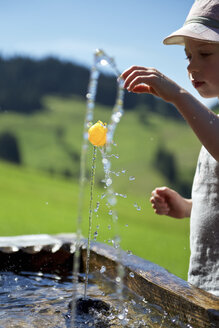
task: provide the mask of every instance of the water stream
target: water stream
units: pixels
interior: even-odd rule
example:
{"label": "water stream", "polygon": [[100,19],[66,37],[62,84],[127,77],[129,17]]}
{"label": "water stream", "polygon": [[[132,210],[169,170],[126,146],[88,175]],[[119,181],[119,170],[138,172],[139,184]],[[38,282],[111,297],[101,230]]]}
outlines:
{"label": "water stream", "polygon": [[[77,284],[79,250],[81,234],[82,214],[83,207],[84,203],[84,193],[85,177],[86,165],[88,146],[88,127],[92,124],[94,113],[96,92],[97,92],[98,79],[100,74],[100,67],[108,64],[117,78],[120,74],[118,69],[113,58],[107,55],[103,50],[97,49],[94,54],[94,60],[90,75],[90,79],[88,87],[87,100],[87,107],[84,125],[83,139],[81,155],[80,177],[79,186],[78,218],[77,223],[77,237],[76,254],[74,264],[74,269],[73,282]],[[110,160],[104,155],[109,153],[111,149],[111,142],[112,144],[115,129],[121,118],[123,114],[123,100],[124,92],[121,80],[118,80],[118,92],[116,101],[113,110],[110,123],[108,126],[107,141],[107,145],[105,149],[105,153],[102,151],[103,157],[103,165],[106,177],[106,179],[109,183],[110,178],[107,178],[109,172]],[[92,210],[90,206],[89,215],[89,230],[88,243],[90,242],[90,238],[92,215]],[[88,256],[87,265],[88,263],[87,276],[89,271],[89,246],[88,249]],[[85,297],[86,295],[86,287],[88,278],[86,278],[85,291]],[[93,172],[90,180],[94,182]],[[113,221],[115,222],[116,215],[113,214]],[[108,191],[108,195],[112,194],[112,190]],[[112,203],[110,196],[108,201]]]}
{"label": "water stream", "polygon": [[[77,226],[77,235],[76,248],[73,266],[73,286],[77,286],[78,281],[79,269],[79,256],[80,242],[82,235],[82,215],[84,203],[84,192],[86,177],[86,166],[88,147],[88,129],[90,125],[93,120],[94,113],[95,101],[97,89],[98,79],[100,74],[99,67],[98,67],[101,62],[105,58],[104,54],[101,50],[97,49],[94,54],[93,65],[90,72],[90,76],[87,95],[86,94],[87,101],[86,112],[83,129],[83,136],[81,152],[80,168],[79,189],[78,209]],[[73,289],[72,299],[73,297],[72,318],[72,327],[74,327],[75,308],[74,307],[75,302],[77,293],[77,287]]]}
{"label": "water stream", "polygon": [[[77,284],[77,280],[79,263],[79,252],[81,233],[82,215],[84,192],[86,163],[88,147],[88,129],[93,122],[95,103],[95,99],[97,90],[98,80],[100,73],[100,66],[109,65],[113,73],[117,79],[118,86],[117,89],[117,95],[114,108],[113,108],[110,122],[107,127],[108,128],[107,135],[107,142],[105,147],[100,147],[102,158],[103,167],[105,175],[106,200],[110,208],[109,212],[111,213],[114,232],[113,245],[118,251],[118,264],[119,262],[120,254],[120,240],[117,221],[118,217],[115,209],[116,199],[112,186],[111,170],[111,161],[110,163],[111,150],[115,130],[123,114],[123,104],[124,92],[122,80],[118,78],[120,74],[113,58],[109,56],[102,50],[97,49],[94,54],[94,62],[91,70],[87,96],[87,109],[84,124],[83,142],[82,147],[81,160],[79,201],[78,218],[77,237],[76,254],[74,262],[73,284]],[[92,225],[93,199],[93,191],[95,175],[96,147],[94,147],[94,151],[92,164],[90,196],[89,219],[89,226],[87,250],[86,272],[84,298],[87,298],[87,289],[89,272],[90,248]],[[118,265],[118,275],[116,280],[118,299],[122,302],[123,274],[124,276],[123,268],[119,263]],[[75,313],[75,309],[73,304],[72,316],[74,317]],[[73,292],[73,303],[76,298]],[[125,312],[123,318],[121,315],[121,320],[125,318]]]}
{"label": "water stream", "polygon": [[89,216],[89,223],[88,240],[87,249],[86,268],[85,284],[84,293],[84,298],[88,297],[87,296],[88,277],[89,273],[89,269],[90,253],[91,234],[92,230],[92,223],[93,205],[93,194],[95,178],[96,160],[97,151],[97,147],[95,145],[93,148],[92,168],[91,175],[90,194]]}

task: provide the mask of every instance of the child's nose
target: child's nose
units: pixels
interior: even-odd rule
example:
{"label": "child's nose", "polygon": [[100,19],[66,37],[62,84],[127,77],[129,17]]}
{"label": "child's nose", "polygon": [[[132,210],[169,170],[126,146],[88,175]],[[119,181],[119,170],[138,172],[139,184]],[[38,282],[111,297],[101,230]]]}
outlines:
{"label": "child's nose", "polygon": [[193,60],[190,60],[190,62],[188,66],[187,67],[188,73],[198,72],[197,71],[199,70],[199,66],[197,61]]}

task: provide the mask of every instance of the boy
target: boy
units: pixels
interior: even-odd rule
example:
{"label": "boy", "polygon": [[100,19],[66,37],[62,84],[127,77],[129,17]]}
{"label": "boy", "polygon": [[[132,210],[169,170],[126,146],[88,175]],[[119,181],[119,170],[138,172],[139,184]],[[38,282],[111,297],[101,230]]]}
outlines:
{"label": "boy", "polygon": [[[188,280],[192,284],[218,296],[219,296],[219,117],[207,108],[180,86],[153,68],[133,66],[124,72],[121,76],[124,80],[124,87],[133,92],[140,93],[144,92],[153,94],[174,105],[191,127],[203,145],[200,153],[192,190],[192,199],[185,199],[175,191],[166,187],[156,188],[152,193],[151,204],[157,214],[170,216],[176,218],[190,217],[190,247],[191,251]],[[187,69],[190,80],[201,96],[206,98],[219,97],[219,0],[196,0],[191,9],[183,27],[164,39],[164,44],[179,44],[184,45],[187,58],[189,63]]]}

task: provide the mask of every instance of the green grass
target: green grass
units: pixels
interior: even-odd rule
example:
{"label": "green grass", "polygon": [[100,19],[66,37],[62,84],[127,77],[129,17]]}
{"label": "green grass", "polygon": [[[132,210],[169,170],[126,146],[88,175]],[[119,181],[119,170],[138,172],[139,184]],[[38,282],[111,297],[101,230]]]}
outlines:
{"label": "green grass", "polygon": [[[0,132],[8,131],[16,135],[19,142],[22,158],[22,166],[13,166],[0,161],[0,176],[1,186],[0,190],[1,222],[0,235],[4,236],[9,235],[70,232],[74,232],[76,228],[78,205],[78,192],[79,162],[72,161],[71,152],[79,154],[81,149],[82,134],[86,105],[79,98],[64,99],[56,97],[46,97],[43,101],[46,108],[44,112],[28,116],[11,113],[1,114],[0,127]],[[114,142],[118,145],[113,147],[113,153],[118,154],[120,158],[112,160],[112,170],[121,174],[117,177],[113,175],[114,179],[113,184],[115,192],[127,194],[127,199],[118,197],[117,209],[119,218],[118,225],[118,230],[122,240],[121,245],[124,250],[130,250],[137,255],[160,265],[184,279],[187,277],[189,254],[189,220],[176,220],[154,214],[149,202],[150,193],[157,186],[167,184],[165,179],[152,165],[157,147],[161,144],[167,149],[174,152],[182,180],[190,177],[195,166],[200,145],[190,129],[184,124],[162,118],[151,114],[148,118],[148,124],[144,125],[140,123],[138,116],[135,112],[126,112],[116,130]],[[112,226],[111,217],[102,199],[97,218],[94,214],[92,234],[100,226],[97,240],[105,243],[115,235],[114,228],[109,229],[108,225]],[[100,200],[100,195],[104,192],[103,185],[99,182],[103,177],[100,154],[98,151],[94,203]],[[89,207],[89,183],[86,188],[83,215],[84,219],[82,229],[84,236],[87,236]],[[111,111],[102,107],[96,106],[94,121],[101,120],[105,122],[109,122]],[[86,170],[90,171],[92,146],[90,146]],[[72,173],[72,179],[63,179],[63,173],[67,170]],[[134,205],[135,201],[141,207],[141,211],[137,211]],[[129,181],[129,176],[135,176],[135,181]],[[125,174],[120,173],[122,169],[126,170]]]}
{"label": "green grass", "polygon": [[[45,111],[31,116],[27,116],[11,113],[1,114],[0,132],[7,131],[11,132],[17,136],[19,143],[24,166],[37,169],[41,169],[58,174],[62,174],[68,170],[77,178],[79,173],[79,162],[72,162],[70,151],[80,155],[83,125],[86,108],[86,104],[77,98],[65,99],[54,97],[46,97],[44,100]],[[200,145],[193,133],[186,124],[181,124],[175,121],[168,120],[155,115],[150,115],[148,119],[148,125],[140,124],[138,116],[135,112],[126,112],[118,126],[115,135],[115,141],[118,146],[113,148],[113,152],[119,155],[119,159],[112,162],[115,171],[120,170],[123,168],[136,177],[135,186],[135,192],[139,195],[145,194],[149,195],[152,189],[159,184],[168,184],[165,179],[152,165],[157,147],[160,143],[167,149],[174,152],[176,159],[181,179],[191,178],[195,165]],[[96,106],[94,116],[94,121],[100,119],[108,123],[112,111],[103,107]],[[127,191],[133,191],[132,186],[127,183],[127,179],[120,178],[118,184],[115,182],[117,187]],[[102,171],[98,169],[97,176],[97,182],[102,178]],[[63,136],[58,136],[61,129]],[[90,167],[89,161],[86,169]]]}

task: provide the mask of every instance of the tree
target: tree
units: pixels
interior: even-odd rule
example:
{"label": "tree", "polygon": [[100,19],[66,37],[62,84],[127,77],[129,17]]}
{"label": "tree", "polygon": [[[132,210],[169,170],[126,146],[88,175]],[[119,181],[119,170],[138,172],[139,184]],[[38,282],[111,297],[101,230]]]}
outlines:
{"label": "tree", "polygon": [[159,146],[155,155],[154,166],[167,178],[170,183],[175,183],[177,178],[177,168],[174,154],[167,150],[162,146]]}
{"label": "tree", "polygon": [[0,134],[0,158],[13,163],[20,164],[21,162],[21,158],[18,144],[17,140],[15,136],[7,132]]}

